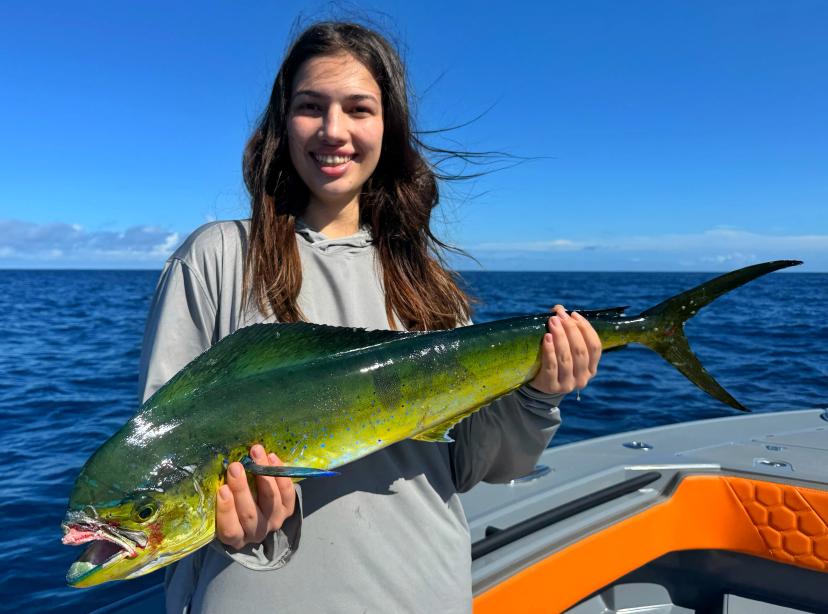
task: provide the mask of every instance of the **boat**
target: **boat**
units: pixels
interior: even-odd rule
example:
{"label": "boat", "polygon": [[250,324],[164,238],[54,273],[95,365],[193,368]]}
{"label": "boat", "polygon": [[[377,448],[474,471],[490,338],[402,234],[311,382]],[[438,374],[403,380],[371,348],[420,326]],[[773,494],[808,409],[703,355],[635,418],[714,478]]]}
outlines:
{"label": "boat", "polygon": [[729,613],[828,612],[828,411],[818,409],[775,413],[763,413],[678,424],[604,437],[546,450],[536,474],[505,488],[482,484],[464,498],[473,540],[474,613],[504,612],[570,612],[574,614],[625,612],[725,612]]}
{"label": "boat", "polygon": [[[828,613],[828,408],[743,415],[669,425],[601,437],[546,449],[533,473],[505,485],[481,484],[462,496],[472,537],[472,565],[475,614],[516,613],[566,613],[574,614],[723,612],[727,614]],[[101,614],[163,612],[163,591],[159,585],[95,612]]]}

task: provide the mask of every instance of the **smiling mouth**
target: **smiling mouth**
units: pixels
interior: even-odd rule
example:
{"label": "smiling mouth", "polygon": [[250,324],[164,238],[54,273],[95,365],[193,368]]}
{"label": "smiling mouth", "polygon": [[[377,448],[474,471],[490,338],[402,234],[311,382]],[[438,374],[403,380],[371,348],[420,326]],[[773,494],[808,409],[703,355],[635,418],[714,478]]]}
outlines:
{"label": "smiling mouth", "polygon": [[341,166],[356,158],[356,154],[342,155],[336,155],[320,154],[311,152],[311,156],[320,166],[327,167],[334,167]]}

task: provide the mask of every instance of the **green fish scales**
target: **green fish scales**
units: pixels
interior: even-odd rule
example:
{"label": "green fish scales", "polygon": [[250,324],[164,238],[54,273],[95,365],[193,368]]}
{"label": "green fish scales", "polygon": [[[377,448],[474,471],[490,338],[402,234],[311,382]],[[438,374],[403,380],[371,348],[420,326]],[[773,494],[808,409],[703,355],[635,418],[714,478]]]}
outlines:
{"label": "green fish scales", "polygon": [[[65,544],[93,543],[70,570],[67,579],[71,585],[84,586],[140,575],[179,558],[209,542],[214,536],[215,497],[228,463],[242,459],[249,473],[287,476],[296,479],[322,474],[401,440],[447,441],[450,428],[468,415],[532,379],[540,367],[540,344],[550,313],[546,313],[433,332],[370,331],[303,323],[254,325],[235,332],[192,361],[148,400],[137,413],[87,461],[75,483],[64,524]],[[733,408],[746,409],[715,381],[691,351],[683,330],[684,322],[715,298],[763,274],[800,263],[796,261],[778,261],[748,267],[723,275],[635,315],[625,315],[622,308],[581,312],[597,330],[605,352],[638,342],[656,351],[700,388]],[[286,467],[259,467],[247,457],[250,446],[259,442],[282,459]]]}

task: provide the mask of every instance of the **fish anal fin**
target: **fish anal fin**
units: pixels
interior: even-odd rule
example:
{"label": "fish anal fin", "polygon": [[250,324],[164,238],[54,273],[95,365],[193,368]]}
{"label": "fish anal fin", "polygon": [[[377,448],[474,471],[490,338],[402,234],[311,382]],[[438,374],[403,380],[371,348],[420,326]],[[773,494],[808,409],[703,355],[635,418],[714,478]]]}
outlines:
{"label": "fish anal fin", "polygon": [[448,434],[453,425],[446,426],[444,422],[435,428],[427,431],[422,432],[412,437],[412,439],[420,441],[444,443],[451,443],[454,441]]}
{"label": "fish anal fin", "polygon": [[448,434],[453,427],[465,418],[479,410],[484,405],[480,405],[451,418],[411,437],[411,439],[421,441],[450,443],[454,441]]}

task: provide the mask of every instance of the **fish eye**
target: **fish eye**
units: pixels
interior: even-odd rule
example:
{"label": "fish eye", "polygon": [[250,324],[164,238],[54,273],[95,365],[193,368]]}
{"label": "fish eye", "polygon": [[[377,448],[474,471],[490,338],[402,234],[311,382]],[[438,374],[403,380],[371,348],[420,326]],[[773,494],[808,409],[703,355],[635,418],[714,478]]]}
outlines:
{"label": "fish eye", "polygon": [[142,523],[151,520],[156,514],[158,510],[158,505],[156,501],[149,497],[142,497],[133,504],[132,517],[134,521]]}

